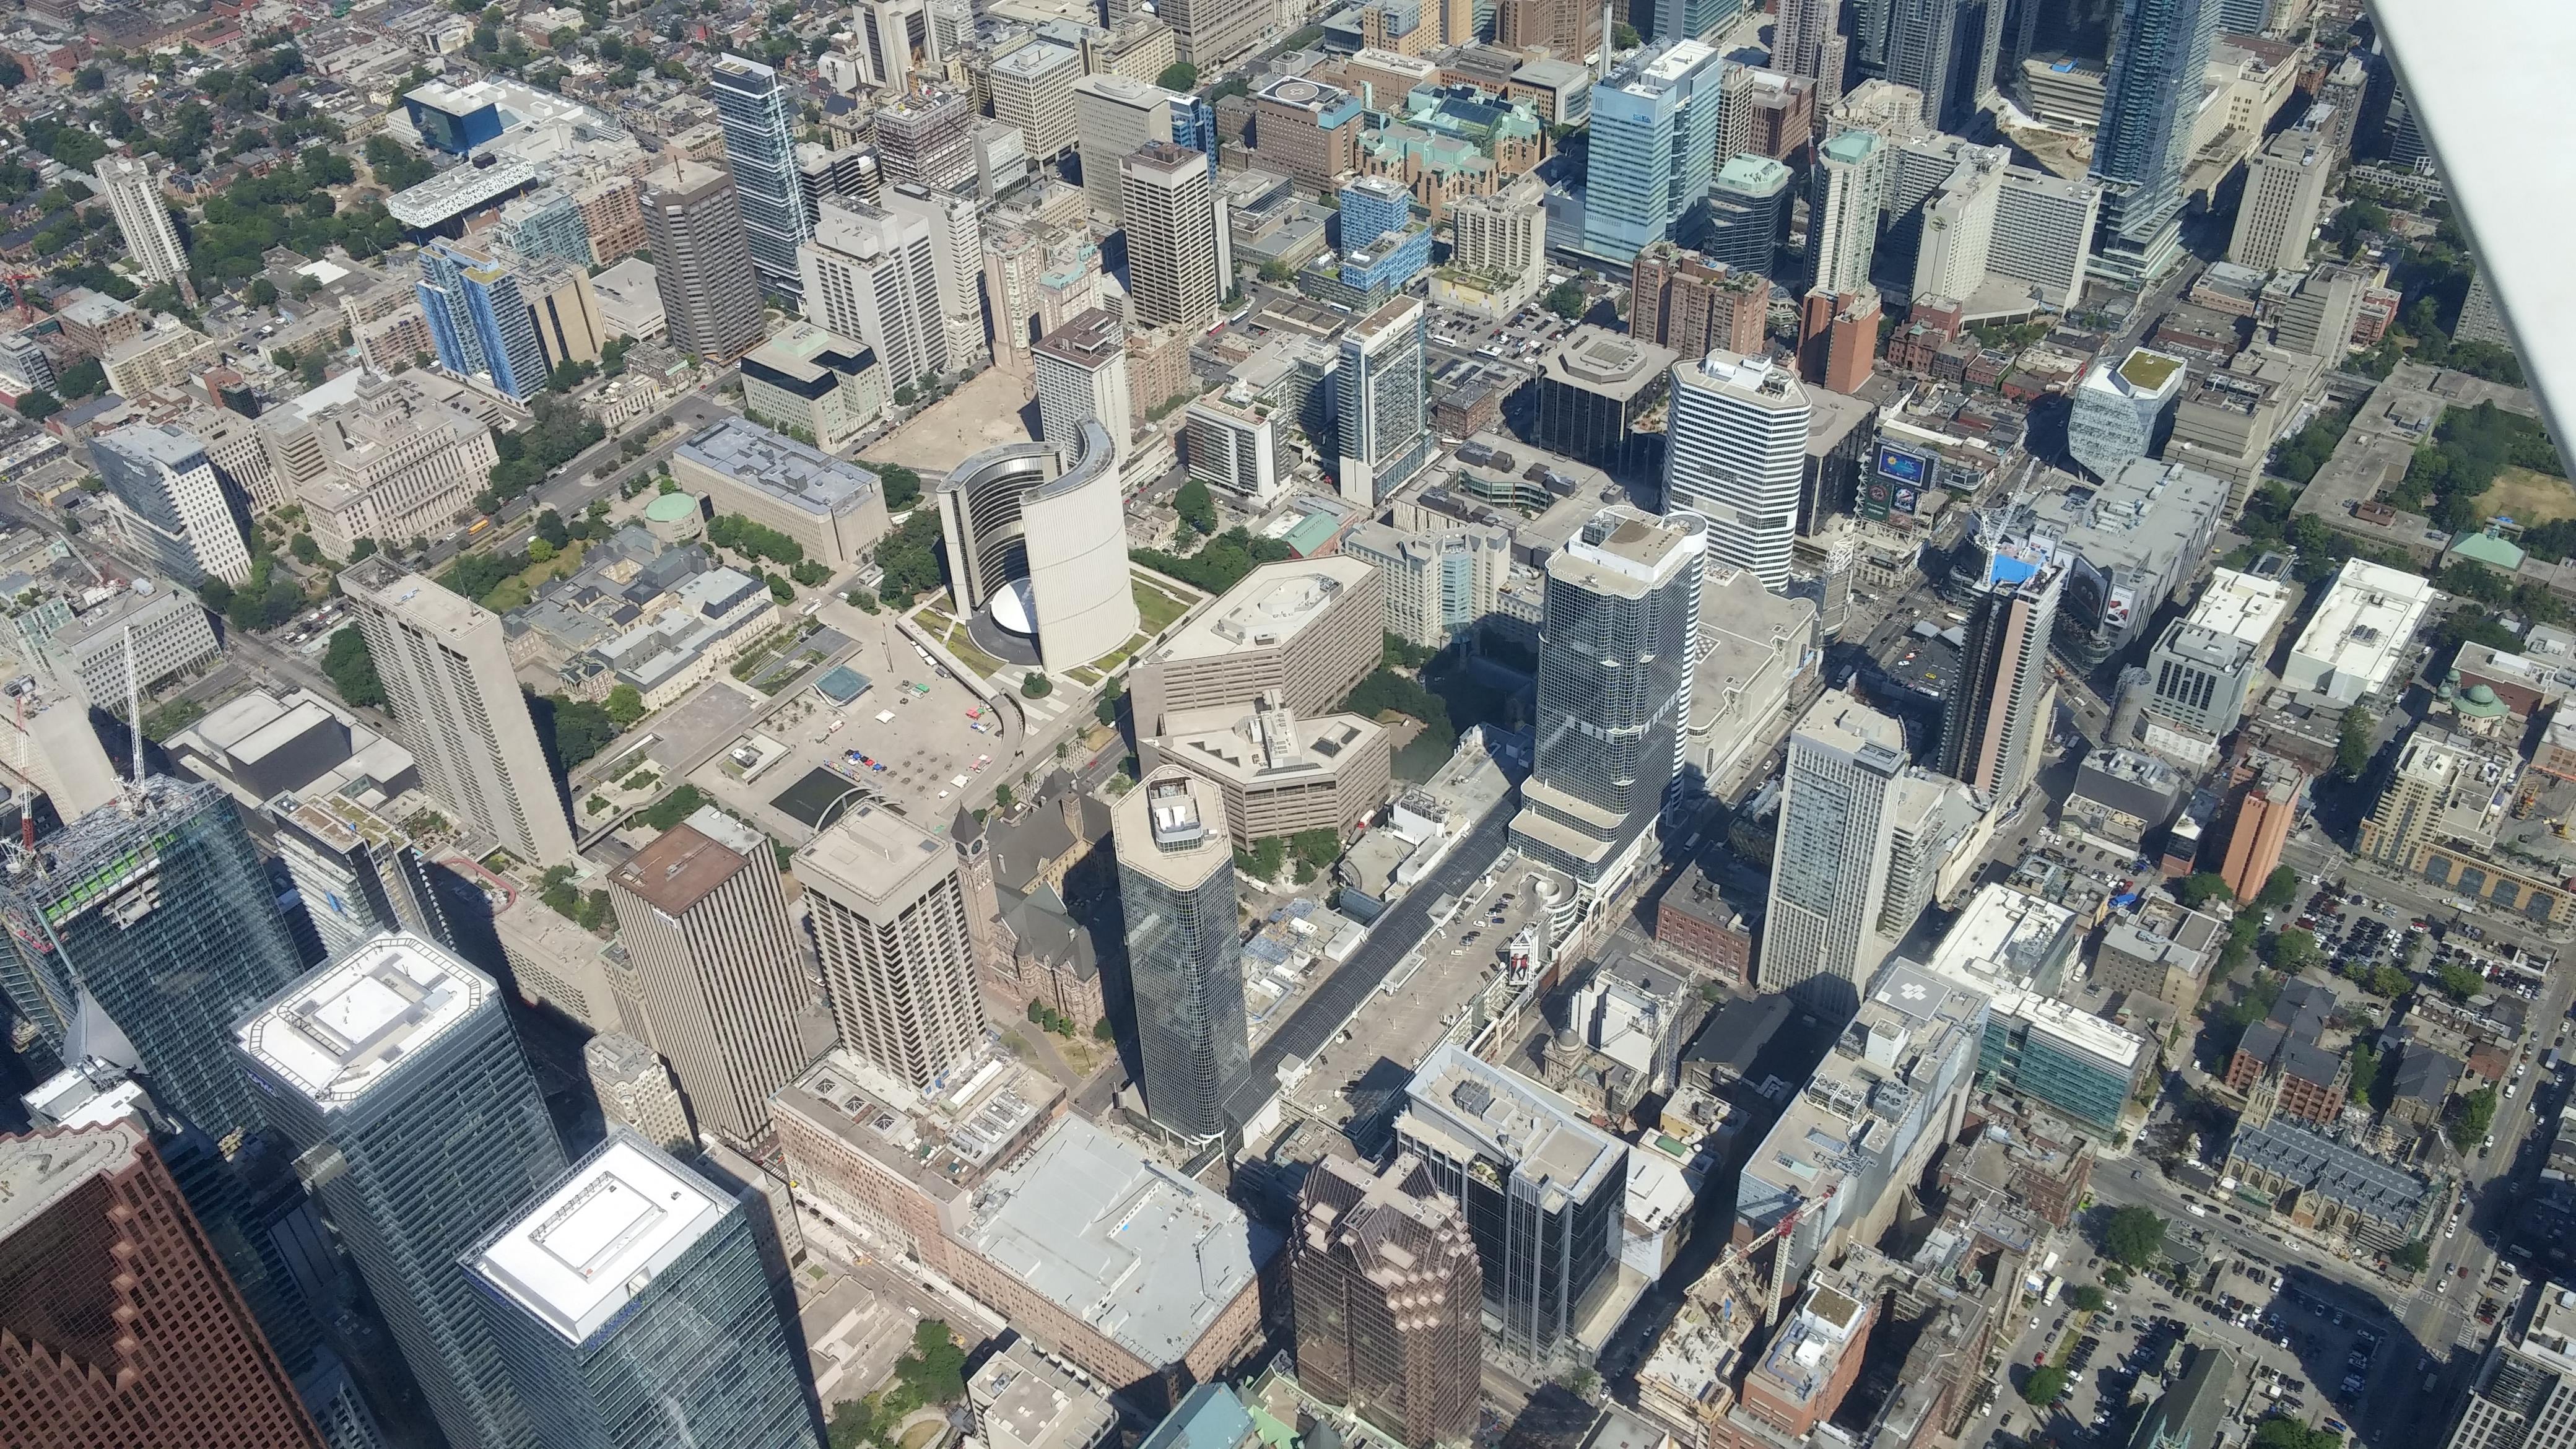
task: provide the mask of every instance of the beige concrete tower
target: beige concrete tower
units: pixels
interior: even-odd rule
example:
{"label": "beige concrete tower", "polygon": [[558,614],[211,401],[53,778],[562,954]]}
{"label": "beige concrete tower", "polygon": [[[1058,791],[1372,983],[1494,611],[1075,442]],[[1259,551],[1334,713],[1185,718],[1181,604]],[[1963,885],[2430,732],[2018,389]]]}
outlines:
{"label": "beige concrete tower", "polygon": [[656,839],[610,875],[611,896],[658,1050],[668,1059],[701,1129],[740,1146],[756,1145],[768,1132],[767,1098],[807,1064],[794,1017],[810,996],[773,849],[760,833],[710,806]]}
{"label": "beige concrete tower", "polygon": [[919,1088],[928,1089],[982,1053],[988,1026],[976,982],[975,936],[957,852],[888,811],[862,804],[854,807],[797,854],[794,871],[806,886],[822,971],[840,1041],[847,1050]]}
{"label": "beige concrete tower", "polygon": [[1121,162],[1123,208],[1129,249],[1130,291],[1136,321],[1143,326],[1205,327],[1210,321],[1230,283],[1219,267],[1220,245],[1210,164],[1203,153],[1163,141],[1142,147]]}
{"label": "beige concrete tower", "polygon": [[721,362],[734,360],[760,343],[764,331],[759,274],[754,270],[748,232],[735,183],[727,171],[682,159],[668,168],[656,167],[645,179],[641,206],[671,346]]}
{"label": "beige concrete tower", "polygon": [[381,555],[352,566],[340,575],[341,590],[350,598],[405,744],[414,752],[427,791],[521,859],[541,865],[570,862],[575,852],[574,836],[512,667],[499,617]]}

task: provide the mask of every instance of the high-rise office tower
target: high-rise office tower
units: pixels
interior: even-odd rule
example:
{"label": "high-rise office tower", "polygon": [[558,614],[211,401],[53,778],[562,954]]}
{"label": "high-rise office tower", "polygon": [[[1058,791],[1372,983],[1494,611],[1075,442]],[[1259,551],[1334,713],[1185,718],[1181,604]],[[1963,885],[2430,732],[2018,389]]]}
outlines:
{"label": "high-rise office tower", "polygon": [[2264,271],[2293,271],[2304,267],[2327,180],[2335,168],[2335,153],[2314,128],[2300,125],[2279,134],[2251,159],[2227,253],[2227,261]]}
{"label": "high-rise office tower", "polygon": [[2000,805],[2016,799],[2034,776],[2050,730],[2050,641],[2067,570],[2063,564],[2000,545],[1989,554],[1984,578],[1971,606],[1960,670],[1945,696],[1940,770]]}
{"label": "high-rise office tower", "polygon": [[732,178],[755,270],[763,291],[793,303],[802,291],[796,248],[812,232],[796,162],[791,97],[775,68],[733,54],[725,54],[712,67],[709,92],[722,126],[726,168]]}
{"label": "high-rise office tower", "polygon": [[1839,689],[1813,703],[1791,735],[1757,982],[1764,992],[1789,992],[1816,1009],[1848,1015],[1893,944],[1876,930],[1890,879],[1892,826],[1907,759],[1902,725]]}
{"label": "high-rise office tower", "polygon": [[1121,160],[1122,204],[1128,248],[1131,298],[1139,325],[1202,329],[1210,322],[1231,282],[1228,268],[1220,268],[1220,253],[1227,251],[1219,227],[1210,164],[1203,153],[1172,143],[1153,143]]}
{"label": "high-rise office tower", "polygon": [[2448,1439],[2446,1449],[2567,1449],[2576,1444],[2576,1301],[2576,1293],[2560,1282],[2550,1281],[2518,1308],[2479,1366],[2459,1418]]}
{"label": "high-rise office tower", "polygon": [[902,218],[883,208],[853,201],[823,204],[814,237],[801,248],[807,317],[834,334],[867,343],[892,378],[907,383],[927,373],[946,373],[951,361],[942,313],[935,242],[928,222],[920,217]]}
{"label": "high-rise office tower", "polygon": [[1040,436],[1049,441],[1074,443],[1085,420],[1096,422],[1109,434],[1117,461],[1123,465],[1128,452],[1133,412],[1123,328],[1115,313],[1093,307],[1042,336],[1032,349],[1033,374],[1040,416]]}
{"label": "high-rise office tower", "polygon": [[1213,74],[1245,54],[1260,37],[1271,12],[1250,0],[1166,0],[1155,13],[1173,30],[1179,58],[1197,67],[1202,74]]}
{"label": "high-rise office tower", "polygon": [[402,829],[355,801],[336,794],[301,800],[287,793],[266,806],[278,856],[285,865],[327,957],[337,957],[380,931],[408,931],[453,946],[454,935],[421,853]]}
{"label": "high-rise office tower", "polygon": [[1840,97],[1846,67],[1848,44],[1840,29],[1840,0],[1779,0],[1772,57],[1773,65],[1785,74],[1815,81],[1814,112],[1820,118],[1826,115]]}
{"label": "high-rise office tower", "polygon": [[541,1094],[507,1019],[498,984],[434,943],[408,935],[385,935],[307,975],[242,1019],[232,1034],[243,1072],[260,1089],[272,1124],[299,1152],[317,1195],[448,1443],[461,1449],[532,1449],[537,1442],[477,1304],[479,1292],[461,1259],[500,1219],[560,1178],[566,1163]]}
{"label": "high-rise office tower", "polygon": [[797,1348],[791,1346],[745,1204],[641,1138],[619,1129],[536,1202],[503,1222],[469,1253],[468,1266],[492,1340],[540,1441],[550,1449],[657,1449],[684,1444],[746,1449],[822,1449]]}
{"label": "high-rise office tower", "polygon": [[1973,127],[1984,96],[1994,89],[1996,60],[2005,16],[2005,0],[1890,0],[1884,78],[1922,92],[1922,120],[1941,131],[1964,134]]}
{"label": "high-rise office tower", "polygon": [[927,231],[931,244],[932,271],[947,369],[967,368],[986,350],[986,317],[981,285],[983,257],[980,207],[973,190],[934,190],[906,181],[881,188],[881,205],[906,226],[918,222]]}
{"label": "high-rise office tower", "polygon": [[1453,1041],[1434,1046],[1413,1074],[1394,1131],[1399,1149],[1421,1160],[1439,1190],[1459,1203],[1481,1262],[1484,1316],[1497,1325],[1500,1348],[1524,1361],[1544,1361],[1575,1331],[1603,1274],[1615,1275],[1629,1167],[1628,1148],[1593,1125],[1570,1101],[1506,1067],[1483,1061]]}
{"label": "high-rise office tower", "polygon": [[1499,0],[1494,9],[1494,41],[1499,46],[1522,53],[1542,49],[1557,58],[1579,63],[1606,50],[1604,25],[1608,7],[1588,0]]}
{"label": "high-rise office tower", "polygon": [[2141,279],[2161,274],[2178,256],[2178,219],[2183,207],[2183,180],[2191,155],[2191,135],[2218,13],[2217,0],[2122,0],[2111,30],[2111,52],[2101,119],[2096,132],[2090,175],[2103,186],[2101,267],[2126,278]]}
{"label": "high-rise office tower", "polygon": [[547,372],[536,333],[513,268],[501,258],[477,246],[434,237],[421,251],[416,291],[442,367],[462,376],[480,377],[511,398],[524,401],[547,386]]}
{"label": "high-rise office tower", "polygon": [[140,532],[138,540],[160,571],[184,586],[194,587],[210,576],[237,585],[247,581],[252,566],[242,520],[198,438],[174,424],[136,424],[92,437],[90,456],[108,493]]}
{"label": "high-rise office tower", "polygon": [[774,850],[759,832],[709,805],[670,829],[610,874],[610,895],[656,1048],[668,1058],[701,1127],[741,1147],[757,1142],[768,1132],[767,1098],[807,1064],[795,1017],[810,996]]}
{"label": "high-rise office tower", "polygon": [[1804,387],[1788,367],[1764,357],[1718,351],[1674,365],[1663,482],[1666,513],[1688,511],[1708,520],[1707,553],[1713,562],[1752,571],[1774,593],[1787,588],[1811,409]]}
{"label": "high-rise office tower", "polygon": [[1477,1420],[1483,1284],[1477,1250],[1457,1202],[1440,1193],[1421,1160],[1401,1154],[1381,1173],[1340,1157],[1320,1160],[1305,1179],[1292,1245],[1292,1289],[1299,1383],[1309,1392],[1350,1409],[1412,1449],[1466,1440]]}
{"label": "high-rise office tower", "polygon": [[1242,1126],[1226,1116],[1227,1098],[1249,1071],[1249,1054],[1232,853],[1222,808],[1211,785],[1174,764],[1155,769],[1113,806],[1112,821],[1146,1110],[1153,1122],[1184,1140],[1213,1139]]}
{"label": "high-rise office tower", "polygon": [[1855,294],[1868,287],[1884,195],[1887,146],[1870,130],[1851,130],[1834,137],[1818,149],[1818,164],[1812,174],[1807,250],[1812,289],[1832,295]]}
{"label": "high-rise office tower", "polygon": [[1349,325],[1341,339],[1338,384],[1339,486],[1342,497],[1369,509],[1409,481],[1434,454],[1428,397],[1428,319],[1421,299],[1397,296],[1368,317]]}
{"label": "high-rise office tower", "polygon": [[0,1437],[16,1449],[98,1449],[129,1445],[186,1445],[217,1449],[323,1449],[323,1438],[139,1120],[126,1118],[108,1124],[0,1138],[0,1410]]}
{"label": "high-rise office tower", "polygon": [[1708,218],[1700,250],[1709,261],[1735,270],[1775,278],[1778,249],[1786,242],[1794,201],[1794,172],[1774,158],[1756,154],[1741,154],[1728,158],[1714,173],[1708,195]]}
{"label": "high-rise office tower", "polygon": [[100,159],[95,173],[133,260],[146,279],[155,282],[178,282],[187,274],[187,255],[169,213],[168,204],[148,162],[136,156],[113,155]]}
{"label": "high-rise office tower", "polygon": [[886,184],[915,184],[931,189],[973,190],[978,170],[973,135],[976,113],[966,96],[934,87],[923,87],[877,110],[875,124],[878,153]]}
{"label": "high-rise office tower", "polygon": [[1086,75],[1072,84],[1084,196],[1094,212],[1105,213],[1114,221],[1120,219],[1123,200],[1121,161],[1143,147],[1160,142],[1176,142],[1176,108],[1187,99],[1160,86],[1113,73]]}
{"label": "high-rise office tower", "polygon": [[988,79],[994,118],[1020,130],[1025,154],[1035,163],[1051,163],[1075,148],[1078,135],[1073,86],[1084,75],[1082,52],[1073,45],[1039,39],[991,60]]}
{"label": "high-rise office tower", "polygon": [[859,55],[866,81],[874,88],[901,91],[917,69],[936,66],[943,56],[941,37],[931,21],[927,0],[861,0],[855,15],[860,40]]}
{"label": "high-rise office tower", "polygon": [[1655,822],[1678,777],[1689,709],[1706,538],[1704,525],[1687,515],[1659,519],[1624,506],[1598,513],[1547,562],[1539,650],[1535,762],[1510,833],[1515,845],[1575,876],[1588,900],[1614,899],[1650,853]]}
{"label": "high-rise office tower", "polygon": [[842,1047],[914,1086],[928,1088],[981,1057],[987,1022],[976,982],[975,933],[956,852],[899,817],[869,804],[858,804],[796,855],[795,876],[805,886],[823,979]]}
{"label": "high-rise office tower", "polygon": [[13,1012],[56,1048],[77,1055],[89,1011],[102,1010],[138,1055],[158,1101],[217,1140],[238,1128],[257,1131],[263,1113],[229,1058],[229,1027],[240,1015],[294,979],[303,966],[253,844],[227,797],[214,786],[155,776],[130,789],[126,800],[73,821],[17,862],[0,887],[0,915],[9,926],[10,949],[0,966]]}
{"label": "high-rise office tower", "polygon": [[1712,176],[1723,111],[1721,88],[1726,61],[1714,48],[1696,39],[1686,39],[1635,55],[1592,89],[1591,146],[1586,164],[1585,248],[1625,260],[1651,241],[1694,237]]}
{"label": "high-rise office tower", "polygon": [[722,169],[676,158],[668,169],[657,166],[646,179],[640,205],[671,346],[719,362],[730,362],[759,345],[763,335],[761,275],[754,265],[744,213],[734,179]]}
{"label": "high-rise office tower", "polygon": [[428,793],[459,811],[472,827],[526,861],[539,864],[569,863],[575,851],[574,834],[513,671],[500,620],[491,612],[379,554],[341,573],[342,592],[351,599],[403,740],[416,757]]}

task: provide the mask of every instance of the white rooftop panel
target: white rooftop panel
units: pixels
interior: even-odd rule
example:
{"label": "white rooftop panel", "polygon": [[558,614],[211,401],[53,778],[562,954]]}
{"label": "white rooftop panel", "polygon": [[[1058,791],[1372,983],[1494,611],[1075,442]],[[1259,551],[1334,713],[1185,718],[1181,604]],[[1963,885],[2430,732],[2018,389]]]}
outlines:
{"label": "white rooftop panel", "polygon": [[236,1031],[242,1050],[299,1089],[326,1111],[346,1107],[395,1068],[462,1021],[495,992],[493,981],[428,940],[405,933],[378,936],[305,978],[250,1017]]}
{"label": "white rooftop panel", "polygon": [[569,1342],[586,1343],[719,1221],[728,1205],[701,1181],[631,1137],[620,1134],[570,1172],[534,1209],[496,1232],[472,1261],[473,1272]]}

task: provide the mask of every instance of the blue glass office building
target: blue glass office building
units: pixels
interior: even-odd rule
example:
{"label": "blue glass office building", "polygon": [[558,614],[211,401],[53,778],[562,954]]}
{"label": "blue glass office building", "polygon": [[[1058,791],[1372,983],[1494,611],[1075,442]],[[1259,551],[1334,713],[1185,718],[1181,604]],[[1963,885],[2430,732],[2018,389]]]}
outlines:
{"label": "blue glass office building", "polygon": [[154,777],[132,796],[133,809],[113,805],[93,811],[45,840],[24,869],[0,884],[0,913],[12,939],[0,972],[13,1012],[59,1050],[75,1035],[85,994],[136,1049],[156,1101],[215,1138],[263,1126],[265,1113],[232,1062],[231,1023],[295,979],[303,967],[257,853],[230,800],[212,785]]}
{"label": "blue glass office building", "polygon": [[420,275],[416,288],[442,366],[463,376],[486,376],[496,389],[522,402],[547,386],[547,370],[535,328],[512,271],[497,259],[473,248],[433,238],[420,252]]}
{"label": "blue glass office building", "polygon": [[764,292],[793,301],[803,297],[799,246],[813,235],[815,217],[808,213],[794,153],[795,138],[789,93],[774,68],[734,55],[725,55],[713,67],[709,91],[723,130],[726,165],[735,183],[753,262]]}
{"label": "blue glass office building", "polygon": [[2100,213],[2106,248],[2143,252],[2171,249],[2169,232],[2183,207],[2182,182],[2191,157],[2190,134],[2219,11],[2217,0],[2123,0],[2114,24],[2105,100],[2090,173],[2106,189]]}
{"label": "blue glass office building", "polygon": [[622,1127],[531,1207],[495,1229],[466,1259],[495,1343],[540,1441],[550,1449],[654,1449],[683,1444],[745,1449],[821,1449],[816,1417],[744,1204]]}
{"label": "blue glass office building", "polygon": [[1339,192],[1340,246],[1345,252],[1366,251],[1379,239],[1406,226],[1411,221],[1411,196],[1401,185],[1382,177],[1367,177],[1344,185]]}
{"label": "blue glass office building", "polygon": [[1659,240],[1694,241],[1712,178],[1721,119],[1722,56],[1698,40],[1685,40],[1636,56],[1593,88],[1582,245],[1586,251],[1625,263],[1647,244]]}
{"label": "blue glass office building", "polygon": [[497,1348],[464,1256],[563,1175],[567,1163],[536,1083],[514,1036],[495,982],[426,938],[388,933],[301,978],[241,1020],[229,1035],[273,1125],[299,1154],[299,1165],[357,1269],[447,1442],[458,1449],[533,1449],[540,1443]]}

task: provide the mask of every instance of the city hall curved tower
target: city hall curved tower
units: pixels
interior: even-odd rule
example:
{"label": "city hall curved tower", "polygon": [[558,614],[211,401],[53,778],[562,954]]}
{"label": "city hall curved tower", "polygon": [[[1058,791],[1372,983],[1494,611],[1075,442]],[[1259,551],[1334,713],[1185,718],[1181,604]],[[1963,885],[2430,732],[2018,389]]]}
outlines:
{"label": "city hall curved tower", "polygon": [[936,492],[953,591],[968,613],[991,611],[994,621],[1013,633],[1034,634],[1040,660],[1050,669],[1079,665],[1122,647],[1141,627],[1128,572],[1123,501],[1112,439],[1099,422],[1086,420],[1073,441],[1007,444],[972,455],[943,479]]}

